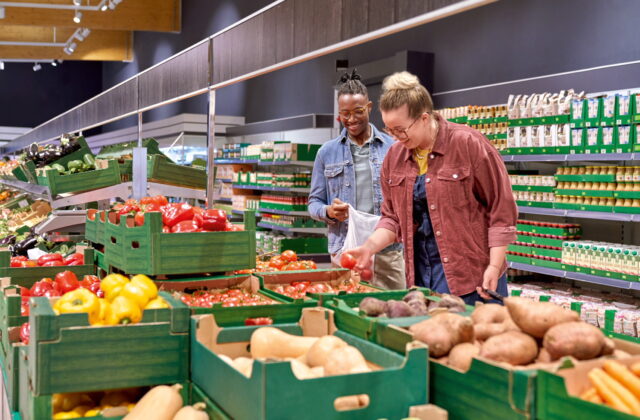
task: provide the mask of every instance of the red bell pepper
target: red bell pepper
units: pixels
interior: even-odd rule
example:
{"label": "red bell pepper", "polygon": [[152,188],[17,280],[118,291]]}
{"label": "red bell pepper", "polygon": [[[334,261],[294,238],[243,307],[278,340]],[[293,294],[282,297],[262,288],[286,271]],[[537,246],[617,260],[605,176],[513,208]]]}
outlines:
{"label": "red bell pepper", "polygon": [[181,203],[177,204],[170,204],[162,207],[161,209],[163,220],[163,224],[171,228],[177,224],[183,221],[189,221],[193,219],[194,215],[193,207],[186,203]]}
{"label": "red bell pepper", "polygon": [[30,289],[30,295],[35,297],[39,297],[44,296],[47,291],[49,291],[53,290],[53,284],[44,280],[40,280],[42,281],[35,282],[31,288]]}
{"label": "red bell pepper", "polygon": [[118,215],[123,215],[134,214],[142,209],[136,204],[125,204],[125,205],[121,207],[118,211]]}
{"label": "red bell pepper", "polygon": [[273,323],[273,319],[269,317],[259,317],[255,318],[247,318],[245,321],[245,325],[249,326],[258,325],[272,325]]}
{"label": "red bell pepper", "polygon": [[80,283],[80,287],[82,287],[90,291],[95,294],[99,297],[104,297],[104,292],[100,288],[100,280],[97,276],[93,275],[85,275]]}
{"label": "red bell pepper", "polygon": [[163,206],[168,204],[168,201],[165,196],[160,195],[156,195],[158,196],[150,197],[145,197],[140,200],[140,204],[143,205],[149,205],[153,204],[158,206],[159,207]]}
{"label": "red bell pepper", "polygon": [[37,261],[33,260],[29,260],[25,261],[22,261],[21,263],[21,267],[36,267],[38,266]]}
{"label": "red bell pepper", "polygon": [[83,265],[84,263],[84,255],[80,253],[75,253],[66,257],[64,260],[65,265]]}
{"label": "red bell pepper", "polygon": [[55,281],[58,285],[59,290],[63,294],[71,291],[76,289],[80,287],[80,284],[74,272],[68,271],[64,271],[55,275]]}
{"label": "red bell pepper", "polygon": [[28,316],[29,314],[29,297],[23,297],[21,304],[21,316]]}
{"label": "red bell pepper", "polygon": [[169,226],[164,225],[162,229],[162,232],[165,233],[171,233],[171,228],[167,227]]}
{"label": "red bell pepper", "polygon": [[144,224],[144,215],[145,213],[141,211],[140,211],[136,213],[134,219],[135,226],[143,226]]}
{"label": "red bell pepper", "polygon": [[61,266],[65,266],[65,265],[64,261],[56,260],[52,260],[54,261],[48,261],[41,265],[43,267]]}
{"label": "red bell pepper", "polygon": [[62,296],[62,294],[58,289],[54,288],[50,290],[48,290],[44,293],[44,297],[49,297],[47,298],[53,297],[57,297]]}
{"label": "red bell pepper", "polygon": [[44,266],[45,263],[53,261],[58,261],[63,262],[63,257],[61,254],[55,253],[51,253],[53,254],[45,254],[38,258],[37,263],[40,266]]}
{"label": "red bell pepper", "polygon": [[31,294],[29,289],[21,286],[19,286],[20,288],[20,293],[22,297],[30,297]]}
{"label": "red bell pepper", "polygon": [[197,232],[199,231],[199,227],[195,221],[191,220],[187,220],[178,223],[171,228],[171,233]]}
{"label": "red bell pepper", "polygon": [[16,257],[11,257],[10,263],[10,267],[22,267],[22,262],[29,260],[24,256],[14,256]]}
{"label": "red bell pepper", "polygon": [[202,217],[203,217],[202,228],[207,231],[222,231],[226,230],[227,216],[225,210],[215,209],[209,209],[204,211]]}
{"label": "red bell pepper", "polygon": [[20,329],[20,337],[21,341],[25,344],[29,344],[30,332],[30,323],[28,322],[24,322],[26,323],[23,323]]}

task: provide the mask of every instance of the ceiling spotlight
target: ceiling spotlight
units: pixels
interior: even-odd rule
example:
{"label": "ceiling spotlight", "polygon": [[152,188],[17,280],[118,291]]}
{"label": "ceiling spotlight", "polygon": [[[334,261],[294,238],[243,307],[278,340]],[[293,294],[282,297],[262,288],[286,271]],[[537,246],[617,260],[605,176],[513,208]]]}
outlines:
{"label": "ceiling spotlight", "polygon": [[104,12],[105,11],[107,11],[109,6],[108,5],[106,1],[101,5],[100,10]]}
{"label": "ceiling spotlight", "polygon": [[54,59],[51,63],[51,64],[53,67],[57,67],[58,64]]}
{"label": "ceiling spotlight", "polygon": [[39,71],[42,68],[40,64],[38,63],[34,63],[33,70],[35,72]]}
{"label": "ceiling spotlight", "polygon": [[5,8],[4,6],[0,6],[0,19],[4,19],[5,17]]}
{"label": "ceiling spotlight", "polygon": [[112,10],[113,10],[116,8],[116,4],[113,1],[109,1],[108,8]]}
{"label": "ceiling spotlight", "polygon": [[91,32],[92,31],[88,28],[83,28],[80,34],[81,34],[82,37],[86,38]]}
{"label": "ceiling spotlight", "polygon": [[79,24],[81,22],[82,16],[82,12],[81,12],[78,10],[76,10],[75,13],[73,20],[75,23]]}
{"label": "ceiling spotlight", "polygon": [[73,0],[73,4],[76,6],[81,6],[82,2],[82,0]]}
{"label": "ceiling spotlight", "polygon": [[4,70],[5,67],[4,62],[0,61],[0,70]]}

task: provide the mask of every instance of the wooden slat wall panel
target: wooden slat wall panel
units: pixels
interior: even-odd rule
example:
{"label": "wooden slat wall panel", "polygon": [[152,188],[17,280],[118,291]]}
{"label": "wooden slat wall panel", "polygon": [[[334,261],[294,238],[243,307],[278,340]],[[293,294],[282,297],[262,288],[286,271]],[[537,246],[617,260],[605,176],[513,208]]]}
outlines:
{"label": "wooden slat wall panel", "polygon": [[139,75],[139,89],[140,107],[146,107],[208,87],[209,81],[209,42],[204,42],[199,45],[168,61],[161,65]]}
{"label": "wooden slat wall panel", "polygon": [[384,27],[388,26],[396,22],[395,17],[395,0],[369,0],[368,19],[368,31],[372,31]]}
{"label": "wooden slat wall panel", "polygon": [[263,15],[263,32],[261,48],[265,53],[265,63],[273,64],[287,60],[294,57],[294,5],[293,1],[286,1],[273,8],[266,11]]}
{"label": "wooden slat wall panel", "polygon": [[341,29],[342,21],[341,17],[342,7],[342,0],[326,0],[322,1],[312,0],[287,0],[294,1],[294,56],[298,56],[339,42],[342,36]]}
{"label": "wooden slat wall panel", "polygon": [[[370,0],[343,0],[342,13],[342,40],[352,38],[370,31],[368,23],[369,17],[369,8]],[[387,1],[387,3],[394,3],[391,1]]]}
{"label": "wooden slat wall panel", "polygon": [[395,22],[399,22],[449,5],[459,2],[461,0],[395,0],[396,5]]}

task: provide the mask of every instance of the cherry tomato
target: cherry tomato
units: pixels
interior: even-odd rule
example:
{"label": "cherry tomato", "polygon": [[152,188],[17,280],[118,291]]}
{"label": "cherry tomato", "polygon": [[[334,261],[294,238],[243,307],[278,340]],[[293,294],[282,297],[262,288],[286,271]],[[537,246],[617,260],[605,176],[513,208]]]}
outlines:
{"label": "cherry tomato", "polygon": [[371,270],[367,268],[363,270],[362,271],[360,274],[361,279],[366,281],[371,279],[373,276],[373,274]]}
{"label": "cherry tomato", "polygon": [[343,253],[341,256],[340,261],[340,265],[344,268],[349,269],[353,269],[358,261],[352,255],[347,253]]}

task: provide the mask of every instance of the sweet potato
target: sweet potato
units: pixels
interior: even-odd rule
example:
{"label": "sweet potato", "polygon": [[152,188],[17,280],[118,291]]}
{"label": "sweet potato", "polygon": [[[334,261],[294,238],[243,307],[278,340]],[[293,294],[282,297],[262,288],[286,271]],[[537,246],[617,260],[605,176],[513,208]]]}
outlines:
{"label": "sweet potato", "polygon": [[409,329],[413,334],[414,338],[425,343],[429,346],[429,350],[430,356],[436,358],[448,354],[452,347],[460,343],[473,341],[473,325],[470,318],[446,312],[448,313],[439,313],[431,318],[412,325]]}
{"label": "sweet potato", "polygon": [[387,310],[387,302],[371,297],[366,297],[359,303],[359,309],[363,312],[368,316],[376,317],[384,314]]}
{"label": "sweet potato", "polygon": [[616,349],[615,348],[615,343],[612,339],[605,337],[604,340],[604,344],[602,350],[601,356],[612,355]]}
{"label": "sweet potato", "polygon": [[460,297],[448,294],[441,295],[441,300],[437,302],[437,307],[443,308],[447,308],[450,312],[454,313],[459,312],[466,312],[466,305],[464,301]]}
{"label": "sweet potato", "polygon": [[536,338],[543,338],[546,332],[552,327],[559,324],[568,322],[579,321],[579,315],[575,312],[561,307],[555,304],[548,302],[539,302],[520,297],[511,297],[503,299],[511,317],[517,326],[524,332]]}
{"label": "sweet potato", "polygon": [[448,361],[448,365],[455,368],[464,371],[468,371],[472,363],[472,359],[480,353],[480,348],[472,343],[462,343],[457,345],[452,348],[449,354]]}
{"label": "sweet potato", "polygon": [[413,290],[405,295],[402,300],[408,303],[413,300],[420,300],[424,302],[425,300],[425,296],[423,292],[419,290]]}
{"label": "sweet potato", "polygon": [[572,356],[579,360],[588,360],[600,356],[605,342],[604,335],[599,328],[585,322],[565,322],[557,325],[549,329],[545,335],[543,341],[543,347],[546,348],[553,360],[566,356]]}
{"label": "sweet potato", "polygon": [[506,307],[498,304],[482,304],[475,308],[471,315],[474,324],[484,324],[501,323],[511,316],[509,316],[509,312]]}
{"label": "sweet potato", "polygon": [[411,308],[413,317],[414,316],[423,316],[427,315],[427,306],[424,300],[416,299],[414,299],[407,302],[407,303]]}
{"label": "sweet potato", "polygon": [[551,356],[549,354],[547,350],[543,347],[544,348],[540,348],[540,350],[536,359],[536,363],[548,363],[552,362]]}
{"label": "sweet potato", "polygon": [[509,363],[513,365],[525,365],[533,362],[538,354],[538,347],[536,341],[530,336],[521,332],[515,331],[510,331],[490,338],[484,342],[481,348],[480,356],[496,361]]}

